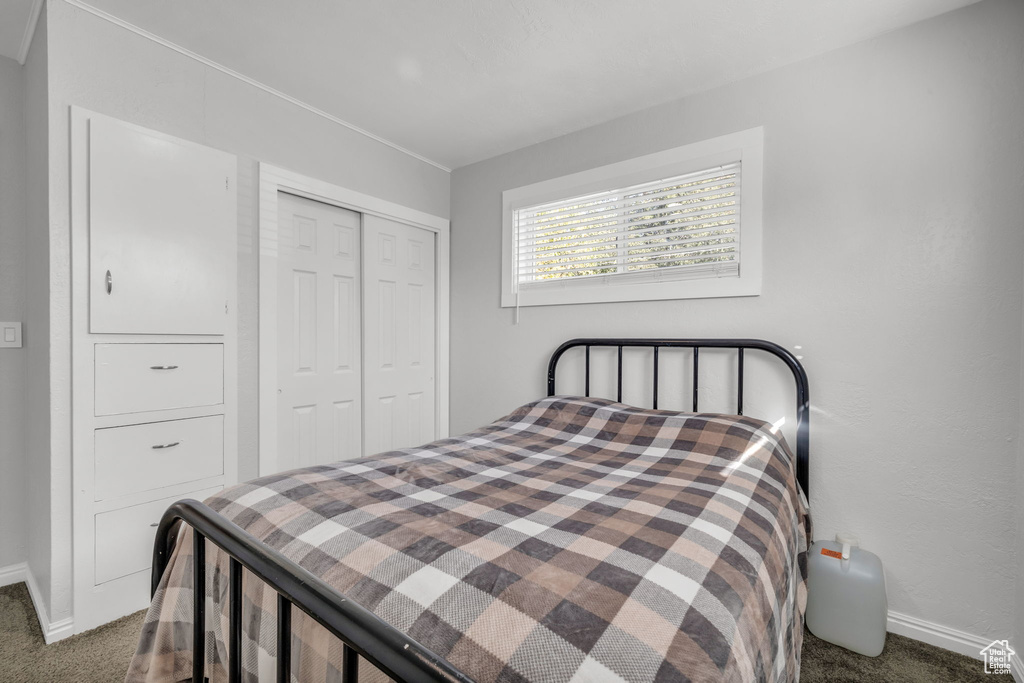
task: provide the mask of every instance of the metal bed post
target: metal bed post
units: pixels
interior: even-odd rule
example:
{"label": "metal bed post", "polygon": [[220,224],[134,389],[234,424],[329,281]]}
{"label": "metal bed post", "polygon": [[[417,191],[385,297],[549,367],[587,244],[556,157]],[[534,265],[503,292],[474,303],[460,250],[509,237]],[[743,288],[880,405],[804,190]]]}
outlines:
{"label": "metal bed post", "polygon": [[290,683],[291,661],[291,604],[285,596],[279,593],[277,597],[277,654],[276,658],[278,683]]}
{"label": "metal bed post", "polygon": [[699,364],[699,347],[694,346],[693,349],[693,354],[692,358],[693,368],[692,394],[693,412],[699,412],[698,405]]}
{"label": "metal bed post", "polygon": [[658,407],[658,392],[659,370],[659,347],[655,346],[653,352],[653,403],[652,408],[656,410]]}
{"label": "metal bed post", "polygon": [[195,528],[193,534],[193,607],[194,611],[193,622],[193,643],[192,682],[205,682],[205,555],[205,537]]}
{"label": "metal bed post", "polygon": [[242,631],[241,627],[242,609],[242,567],[238,560],[231,558],[229,562],[229,638],[228,647],[229,683],[241,683],[241,653]]}

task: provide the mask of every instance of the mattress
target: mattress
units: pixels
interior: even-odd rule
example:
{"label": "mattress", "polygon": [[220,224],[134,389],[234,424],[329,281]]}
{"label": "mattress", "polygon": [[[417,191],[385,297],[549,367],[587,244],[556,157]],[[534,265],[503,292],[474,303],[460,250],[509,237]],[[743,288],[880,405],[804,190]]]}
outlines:
{"label": "mattress", "polygon": [[[277,474],[234,486],[209,499],[206,504],[431,650],[479,683],[590,681],[797,681],[806,592],[806,555],[811,521],[795,477],[795,460],[778,430],[764,421],[744,416],[648,410],[594,398],[552,397],[528,404],[480,430],[419,447]],[[181,681],[191,676],[191,534],[182,534],[149,611],[126,681]],[[243,585],[243,677],[274,678],[276,593],[248,574]],[[312,619],[293,609],[292,674],[303,683],[340,680],[341,644]],[[213,682],[226,679],[228,558],[207,544],[207,674]],[[359,680],[374,679],[364,661]]]}

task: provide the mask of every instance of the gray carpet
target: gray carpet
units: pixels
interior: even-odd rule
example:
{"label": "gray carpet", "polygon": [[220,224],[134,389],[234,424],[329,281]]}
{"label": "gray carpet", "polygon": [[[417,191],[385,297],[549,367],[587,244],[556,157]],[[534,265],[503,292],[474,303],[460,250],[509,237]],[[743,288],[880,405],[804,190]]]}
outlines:
{"label": "gray carpet", "polygon": [[[134,650],[144,613],[140,611],[94,630],[45,646],[25,584],[0,588],[0,683],[121,683]],[[863,657],[820,640],[805,631],[802,659],[802,683],[888,683],[892,682],[927,683],[947,682],[1012,683],[1012,677],[985,675],[979,661],[892,634],[888,635],[884,652],[877,658]]]}
{"label": "gray carpet", "polygon": [[897,682],[920,683],[942,682],[959,683],[1014,683],[1011,675],[986,675],[981,661],[891,633],[887,634],[885,647],[882,654],[875,658],[862,656],[817,638],[805,629],[801,662],[801,683],[886,683]]}
{"label": "gray carpet", "polygon": [[93,630],[46,646],[25,583],[0,588],[0,683],[49,683],[122,682],[129,662],[134,651],[145,612],[139,612]]}

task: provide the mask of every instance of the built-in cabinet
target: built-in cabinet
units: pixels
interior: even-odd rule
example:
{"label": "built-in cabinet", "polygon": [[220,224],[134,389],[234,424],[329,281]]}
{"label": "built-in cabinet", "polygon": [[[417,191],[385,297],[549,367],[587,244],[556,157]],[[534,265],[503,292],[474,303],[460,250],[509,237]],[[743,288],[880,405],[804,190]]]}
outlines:
{"label": "built-in cabinet", "polygon": [[152,545],[158,520],[171,503],[184,497],[206,498],[236,480],[237,460],[236,189],[236,158],[229,154],[75,108],[72,113],[72,258],[73,490],[74,630],[78,633],[148,605]]}

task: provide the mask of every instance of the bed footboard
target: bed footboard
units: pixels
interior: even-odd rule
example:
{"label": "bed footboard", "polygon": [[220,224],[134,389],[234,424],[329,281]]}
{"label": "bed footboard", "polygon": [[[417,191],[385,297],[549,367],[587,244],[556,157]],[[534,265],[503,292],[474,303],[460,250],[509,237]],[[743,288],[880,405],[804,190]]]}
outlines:
{"label": "bed footboard", "polygon": [[[358,654],[396,681],[420,682],[453,681],[471,683],[469,679],[443,659],[354,602],[347,599],[326,583],[280,553],[266,545],[204,504],[191,498],[174,503],[164,514],[157,530],[152,571],[152,590],[155,594],[173,551],[182,522],[191,527],[193,535],[193,575],[196,586],[205,586],[205,541],[209,541],[229,555],[229,603],[228,682],[241,682],[242,569],[246,569],[277,592],[277,681],[290,682],[291,608],[297,606],[343,642],[342,679],[344,683],[356,683],[358,675]],[[193,682],[205,682],[205,590],[193,590]]]}

